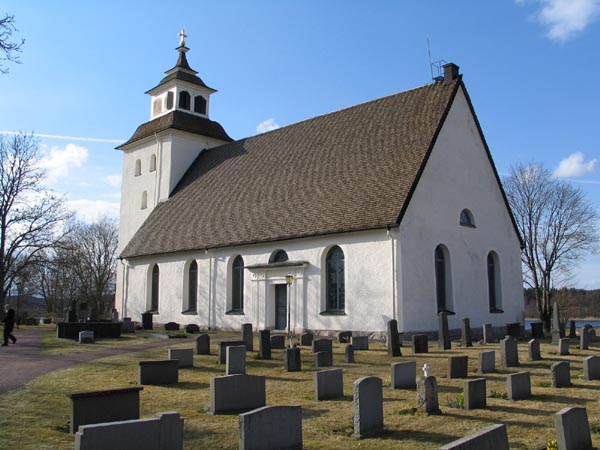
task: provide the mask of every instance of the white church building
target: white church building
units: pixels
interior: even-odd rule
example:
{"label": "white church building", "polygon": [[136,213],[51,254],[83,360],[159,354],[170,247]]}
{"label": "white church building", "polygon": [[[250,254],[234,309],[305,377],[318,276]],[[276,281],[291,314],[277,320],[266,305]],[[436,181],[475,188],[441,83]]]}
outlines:
{"label": "white church building", "polygon": [[121,316],[139,320],[144,312],[151,312],[155,323],[194,323],[206,329],[239,329],[242,323],[252,323],[255,328],[286,329],[289,320],[294,332],[346,330],[365,333],[383,333],[390,319],[397,319],[400,332],[437,330],[439,311],[448,311],[450,328],[459,328],[461,318],[470,317],[472,327],[491,322],[495,327],[522,320],[523,298],[519,236],[489,150],[457,66],[445,64],[443,77],[429,84],[241,140],[232,140],[220,124],[210,119],[211,96],[216,92],[202,81],[188,63],[183,37],[176,64],[155,88],[150,89],[150,120],[140,126],[129,140],[117,148],[123,153],[123,168],[116,306]]}

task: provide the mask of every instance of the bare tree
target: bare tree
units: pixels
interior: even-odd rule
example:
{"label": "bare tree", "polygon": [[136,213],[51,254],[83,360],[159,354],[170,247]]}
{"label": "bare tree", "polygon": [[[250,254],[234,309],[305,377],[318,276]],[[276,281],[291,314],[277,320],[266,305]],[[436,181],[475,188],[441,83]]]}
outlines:
{"label": "bare tree", "polygon": [[[20,64],[20,57],[14,53],[20,52],[22,46],[25,42],[24,38],[17,42],[11,41],[13,32],[18,31],[15,26],[14,16],[6,14],[4,18],[0,19],[0,51],[5,56],[0,57],[0,61],[8,61]],[[0,63],[0,73],[6,74],[9,70],[8,68],[4,68],[2,63]]]}
{"label": "bare tree", "polygon": [[72,215],[65,208],[62,198],[51,191],[45,189],[42,182],[45,174],[38,164],[39,156],[38,141],[30,134],[17,134],[12,136],[0,135],[0,308],[4,303],[8,292],[21,275],[25,275],[28,267],[39,262],[45,251],[58,245],[67,233],[65,222]]}
{"label": "bare tree", "polygon": [[504,181],[504,187],[519,231],[524,241],[522,259],[525,283],[532,288],[540,319],[543,321],[545,329],[549,331],[552,315],[552,289],[566,284],[570,278],[575,264],[584,254],[597,251],[599,239],[597,231],[598,212],[589,204],[581,190],[564,181],[555,178],[540,164],[519,165],[511,169],[511,174]]}

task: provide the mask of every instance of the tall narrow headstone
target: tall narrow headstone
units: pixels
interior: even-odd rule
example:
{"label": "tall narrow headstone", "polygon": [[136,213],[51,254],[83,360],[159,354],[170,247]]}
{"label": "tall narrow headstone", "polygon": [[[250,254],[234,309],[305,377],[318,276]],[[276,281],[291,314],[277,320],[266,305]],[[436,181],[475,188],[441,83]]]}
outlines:
{"label": "tall narrow headstone", "polygon": [[196,339],[196,354],[201,355],[210,355],[210,336],[207,334],[200,334]]}
{"label": "tall narrow headstone", "polygon": [[441,414],[441,411],[439,407],[437,383],[435,376],[429,376],[427,377],[420,377],[417,381],[417,408],[420,410],[425,411],[428,415]]}
{"label": "tall narrow headstone", "polygon": [[347,344],[345,348],[345,362],[348,363],[355,363],[355,361],[354,346],[351,344]]}
{"label": "tall narrow headstone", "polygon": [[402,356],[398,331],[397,324],[397,320],[391,320],[386,324],[388,325],[387,330],[387,337],[388,355],[393,357]]}
{"label": "tall narrow headstone", "polygon": [[529,360],[532,361],[541,360],[540,345],[539,341],[536,339],[532,339],[528,342]]}
{"label": "tall narrow headstone", "polygon": [[272,358],[271,345],[270,334],[270,330],[259,330],[259,347],[258,358],[264,360],[269,360]]}
{"label": "tall narrow headstone", "polygon": [[451,344],[449,330],[447,313],[443,311],[438,314],[439,329],[438,332],[438,345],[440,350],[447,350],[451,349]]}
{"label": "tall narrow headstone", "polygon": [[462,321],[462,335],[461,346],[464,347],[472,347],[472,341],[470,323],[469,318],[463,318]]}
{"label": "tall narrow headstone", "polygon": [[494,342],[494,337],[493,328],[492,324],[487,323],[483,325],[483,340],[485,344],[490,344]]}
{"label": "tall narrow headstone", "polygon": [[226,375],[242,374],[246,373],[246,345],[241,345],[239,346],[230,346],[226,347]]}
{"label": "tall narrow headstone", "polygon": [[354,434],[360,438],[375,435],[379,433],[383,430],[383,407],[382,380],[377,377],[364,377],[354,381]]}
{"label": "tall narrow headstone", "polygon": [[412,350],[413,354],[428,353],[428,336],[425,334],[416,334],[412,336]]}
{"label": "tall narrow headstone", "polygon": [[570,320],[570,326],[568,338],[575,338],[577,337],[576,332],[576,323],[574,320]]}
{"label": "tall narrow headstone", "polygon": [[558,448],[562,450],[569,450],[592,449],[592,442],[586,408],[576,407],[568,407],[562,409],[556,413],[554,418],[556,435],[557,435]]}
{"label": "tall narrow headstone", "polygon": [[580,331],[580,350],[588,350],[589,348],[589,333],[588,333],[586,328],[581,328]]}
{"label": "tall narrow headstone", "polygon": [[569,355],[569,347],[570,339],[568,338],[561,338],[559,339],[558,348],[558,354],[562,356]]}
{"label": "tall narrow headstone", "polygon": [[553,304],[552,321],[551,333],[552,335],[552,344],[558,344],[560,339],[564,337],[564,330],[563,332],[560,320],[560,314],[558,305],[556,302]]}
{"label": "tall narrow headstone", "polygon": [[253,348],[253,333],[252,324],[250,323],[245,323],[243,324],[242,325],[242,340],[246,342],[246,347],[247,351],[254,351]]}
{"label": "tall narrow headstone", "polygon": [[510,367],[514,367],[519,366],[518,353],[517,341],[514,337],[507,336],[500,341],[501,361],[501,365],[505,368]]}
{"label": "tall narrow headstone", "polygon": [[600,379],[600,356],[589,356],[583,359],[583,379],[587,381],[596,380]]}
{"label": "tall narrow headstone", "polygon": [[284,362],[285,368],[287,372],[292,372],[301,371],[301,358],[300,347],[294,347],[285,349]]}

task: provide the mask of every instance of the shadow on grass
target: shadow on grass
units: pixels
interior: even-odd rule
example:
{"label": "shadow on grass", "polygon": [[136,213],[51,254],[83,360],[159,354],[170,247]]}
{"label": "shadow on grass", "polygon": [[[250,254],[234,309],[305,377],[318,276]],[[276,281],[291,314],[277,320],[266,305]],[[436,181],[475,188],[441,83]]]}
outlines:
{"label": "shadow on grass", "polygon": [[167,386],[169,387],[180,390],[193,390],[206,389],[210,386],[206,383],[194,382],[181,382]]}
{"label": "shadow on grass", "polygon": [[401,441],[409,439],[413,441],[440,444],[445,444],[460,438],[461,436],[456,436],[440,433],[426,432],[414,430],[396,430],[384,429],[384,431],[376,437],[383,440],[394,440]]}
{"label": "shadow on grass", "polygon": [[574,397],[561,396],[544,394],[537,394],[533,397],[536,401],[547,402],[552,402],[566,404],[586,404],[588,400]]}
{"label": "shadow on grass", "polygon": [[[546,411],[541,410],[533,408],[525,408],[509,405],[511,406],[499,405],[494,405],[486,407],[488,410],[493,411],[503,412],[511,414],[521,414],[531,416],[550,416],[553,414]],[[522,401],[518,401],[521,405],[523,401]],[[537,401],[537,396],[535,398]]]}
{"label": "shadow on grass", "polygon": [[[495,418],[487,418],[481,415],[474,416],[462,414],[458,414],[452,411],[452,408],[445,408],[443,411],[443,415],[448,417],[452,417],[459,420],[470,420],[480,422],[486,422],[491,424],[495,424],[499,422],[499,420]],[[509,425],[522,426],[528,428],[546,428],[547,424],[536,422],[529,422],[518,418],[514,420],[510,419],[502,419],[500,422],[508,426]]]}
{"label": "shadow on grass", "polygon": [[265,376],[266,379],[269,380],[285,381],[292,382],[305,382],[307,381],[301,378],[291,378],[281,377],[269,376]]}
{"label": "shadow on grass", "polygon": [[305,418],[313,418],[320,417],[330,412],[330,410],[328,409],[321,410],[317,409],[312,409],[303,407],[302,410],[302,417]]}

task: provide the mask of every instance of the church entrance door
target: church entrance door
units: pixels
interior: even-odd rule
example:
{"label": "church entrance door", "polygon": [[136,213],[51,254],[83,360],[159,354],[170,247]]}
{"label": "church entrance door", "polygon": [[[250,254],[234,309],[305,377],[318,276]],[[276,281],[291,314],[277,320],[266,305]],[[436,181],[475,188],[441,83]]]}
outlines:
{"label": "church entrance door", "polygon": [[286,329],[287,325],[287,284],[276,284],[275,287],[275,329],[281,330]]}

